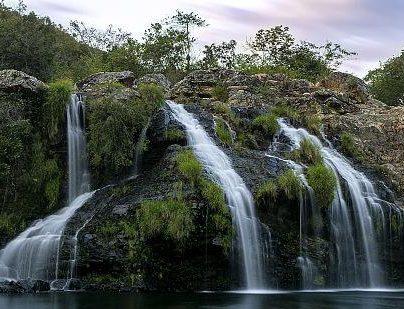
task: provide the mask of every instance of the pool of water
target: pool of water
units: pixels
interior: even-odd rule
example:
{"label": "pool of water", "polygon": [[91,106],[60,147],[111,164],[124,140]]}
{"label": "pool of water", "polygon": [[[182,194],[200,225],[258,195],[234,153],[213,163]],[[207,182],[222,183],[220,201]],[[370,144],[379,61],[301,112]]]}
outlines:
{"label": "pool of water", "polygon": [[351,291],[293,292],[284,293],[280,292],[234,293],[227,293],[161,294],[157,293],[141,294],[118,294],[78,292],[70,292],[14,295],[0,295],[0,309],[102,309],[118,309],[145,308],[149,309],[172,308],[182,309],[205,308],[246,308],[250,309],[269,308],[290,309],[294,308],[309,309],[361,309],[391,308],[404,309],[404,291]]}

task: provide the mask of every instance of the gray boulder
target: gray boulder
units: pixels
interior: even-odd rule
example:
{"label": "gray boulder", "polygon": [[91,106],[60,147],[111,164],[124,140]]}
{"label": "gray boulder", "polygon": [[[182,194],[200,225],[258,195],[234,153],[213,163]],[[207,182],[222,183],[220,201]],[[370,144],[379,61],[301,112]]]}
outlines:
{"label": "gray boulder", "polygon": [[133,87],[134,88],[136,89],[140,84],[154,84],[162,88],[166,93],[170,90],[171,86],[171,82],[162,74],[147,74],[138,79],[134,82]]}
{"label": "gray boulder", "polygon": [[23,72],[11,69],[9,70],[0,70],[0,89],[18,89],[27,90],[33,92],[37,92],[46,85],[43,82],[34,77],[27,74]]}
{"label": "gray boulder", "polygon": [[90,89],[96,85],[114,83],[120,83],[128,87],[132,86],[135,79],[134,74],[130,71],[124,71],[120,72],[102,72],[91,75],[76,84],[76,85],[79,90],[85,90]]}

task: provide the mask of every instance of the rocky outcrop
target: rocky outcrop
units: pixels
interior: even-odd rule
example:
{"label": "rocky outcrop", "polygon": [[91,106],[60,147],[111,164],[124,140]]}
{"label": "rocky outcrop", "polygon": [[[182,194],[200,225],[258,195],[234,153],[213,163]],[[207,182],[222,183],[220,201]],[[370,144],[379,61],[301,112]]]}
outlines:
{"label": "rocky outcrop", "polygon": [[36,93],[46,85],[36,78],[25,73],[20,71],[9,69],[11,70],[4,70],[0,71],[0,90],[8,90],[6,89],[15,90],[23,90]]}
{"label": "rocky outcrop", "polygon": [[133,87],[136,89],[140,84],[154,84],[160,87],[164,90],[165,93],[168,93],[171,87],[171,82],[162,74],[147,74],[134,81]]}
{"label": "rocky outcrop", "polygon": [[94,74],[77,83],[76,85],[79,90],[82,91],[90,89],[97,85],[116,83],[120,83],[127,87],[132,87],[135,77],[131,71],[123,71],[121,72],[103,72]]}
{"label": "rocky outcrop", "polygon": [[29,280],[7,281],[0,282],[0,293],[12,294],[25,293],[42,292],[46,292],[50,290],[50,286],[49,282],[44,281],[40,280],[33,280],[27,279]]}

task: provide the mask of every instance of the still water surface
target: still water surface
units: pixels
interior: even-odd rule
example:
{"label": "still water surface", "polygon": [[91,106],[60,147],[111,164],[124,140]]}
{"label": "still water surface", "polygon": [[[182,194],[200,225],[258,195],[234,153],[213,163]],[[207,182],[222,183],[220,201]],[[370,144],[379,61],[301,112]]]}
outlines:
{"label": "still water surface", "polygon": [[209,308],[254,309],[264,308],[289,309],[295,308],[306,309],[368,309],[391,308],[404,309],[404,291],[387,291],[383,292],[367,291],[350,291],[348,292],[319,292],[311,293],[307,292],[285,293],[259,294],[221,293],[170,294],[108,294],[77,292],[52,293],[17,295],[0,295],[0,309],[122,309],[142,308],[149,309],[171,308],[182,309]]}

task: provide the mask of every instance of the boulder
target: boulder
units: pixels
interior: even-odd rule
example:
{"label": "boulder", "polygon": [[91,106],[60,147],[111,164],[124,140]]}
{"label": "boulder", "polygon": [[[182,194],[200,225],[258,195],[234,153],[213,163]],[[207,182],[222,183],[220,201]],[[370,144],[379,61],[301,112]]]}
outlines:
{"label": "boulder", "polygon": [[120,72],[102,72],[91,75],[76,84],[77,88],[82,91],[91,88],[96,85],[112,83],[120,83],[128,87],[132,87],[135,77],[131,71],[124,71]]}
{"label": "boulder", "polygon": [[171,87],[171,82],[162,74],[148,74],[138,79],[134,82],[133,86],[135,89],[141,84],[154,84],[160,87],[164,90],[167,94]]}
{"label": "boulder", "polygon": [[37,92],[46,85],[43,82],[34,77],[27,74],[23,72],[11,69],[9,70],[0,70],[0,90],[5,89],[18,89],[27,90],[31,92]]}
{"label": "boulder", "polygon": [[344,93],[348,94],[353,103],[366,103],[370,98],[370,90],[368,85],[362,80],[352,75],[347,73],[337,72],[333,72],[328,76],[317,84],[317,87],[324,88],[335,91],[340,93]]}

